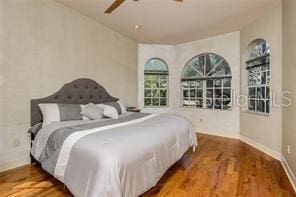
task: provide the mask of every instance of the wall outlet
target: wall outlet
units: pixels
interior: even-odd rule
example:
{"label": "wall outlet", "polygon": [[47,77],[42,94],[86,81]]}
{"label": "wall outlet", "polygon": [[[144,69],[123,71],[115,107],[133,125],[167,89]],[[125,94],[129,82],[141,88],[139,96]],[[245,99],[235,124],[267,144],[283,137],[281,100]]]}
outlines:
{"label": "wall outlet", "polygon": [[287,154],[290,154],[291,153],[290,146],[291,145],[287,145]]}
{"label": "wall outlet", "polygon": [[14,139],[13,142],[13,147],[15,148],[20,146],[20,140],[18,139]]}

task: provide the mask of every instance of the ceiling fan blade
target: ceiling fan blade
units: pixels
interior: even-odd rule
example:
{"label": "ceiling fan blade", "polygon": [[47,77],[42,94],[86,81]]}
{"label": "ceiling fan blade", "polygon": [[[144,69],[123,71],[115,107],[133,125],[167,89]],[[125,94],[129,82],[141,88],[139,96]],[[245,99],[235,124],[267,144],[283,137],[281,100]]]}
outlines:
{"label": "ceiling fan blade", "polygon": [[174,0],[178,2],[183,2],[183,0]]}
{"label": "ceiling fan blade", "polygon": [[126,0],[115,0],[115,2],[107,9],[106,9],[104,13],[111,13],[112,12],[124,2]]}

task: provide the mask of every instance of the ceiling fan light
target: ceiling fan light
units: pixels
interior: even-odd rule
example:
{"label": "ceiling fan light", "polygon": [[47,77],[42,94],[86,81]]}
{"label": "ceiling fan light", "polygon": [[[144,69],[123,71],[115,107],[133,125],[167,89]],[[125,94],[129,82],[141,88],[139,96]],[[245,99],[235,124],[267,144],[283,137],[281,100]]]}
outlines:
{"label": "ceiling fan light", "polygon": [[141,29],[141,26],[136,24],[136,25],[133,26],[134,29],[139,30]]}

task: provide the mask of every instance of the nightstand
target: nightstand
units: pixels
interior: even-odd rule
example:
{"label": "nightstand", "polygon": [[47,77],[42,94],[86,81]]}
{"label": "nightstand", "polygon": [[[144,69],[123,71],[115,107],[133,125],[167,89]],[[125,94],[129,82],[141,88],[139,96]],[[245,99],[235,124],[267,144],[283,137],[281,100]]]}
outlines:
{"label": "nightstand", "polygon": [[139,109],[135,107],[128,107],[127,110],[129,112],[141,112],[141,109]]}

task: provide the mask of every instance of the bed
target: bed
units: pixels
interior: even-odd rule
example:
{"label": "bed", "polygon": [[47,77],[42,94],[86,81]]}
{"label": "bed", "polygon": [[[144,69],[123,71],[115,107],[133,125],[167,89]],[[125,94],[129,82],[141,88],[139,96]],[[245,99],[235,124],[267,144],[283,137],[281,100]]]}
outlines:
{"label": "bed", "polygon": [[[159,180],[168,169],[177,161],[181,158],[188,148],[197,146],[197,142],[196,135],[191,123],[186,119],[180,116],[169,114],[150,114],[142,113],[129,112],[120,115],[118,119],[86,120],[78,120],[58,122],[54,122],[40,129],[38,133],[32,137],[32,141],[31,156],[41,164],[42,168],[65,184],[74,196],[85,197],[99,196],[122,197],[129,197],[138,196],[157,184]],[[37,104],[46,103],[86,104],[91,102],[97,104],[119,100],[113,97],[100,85],[96,82],[90,79],[78,79],[64,85],[59,91],[45,98],[31,100],[31,124],[32,126],[42,122],[42,115]]]}

